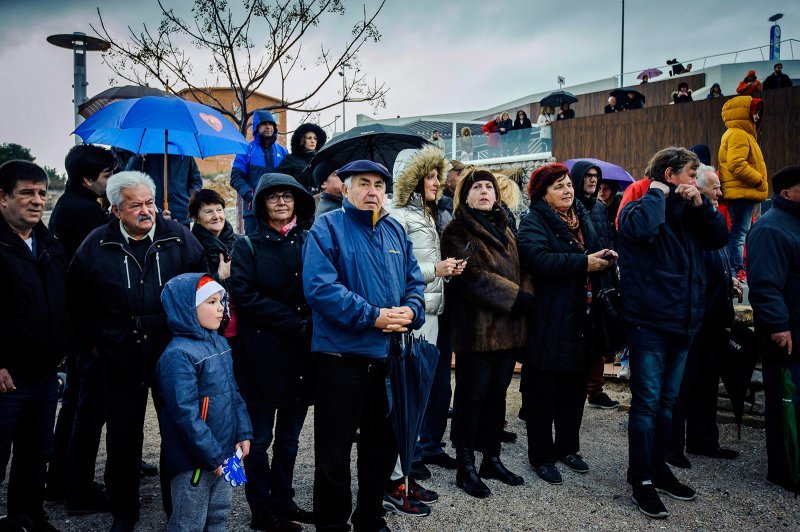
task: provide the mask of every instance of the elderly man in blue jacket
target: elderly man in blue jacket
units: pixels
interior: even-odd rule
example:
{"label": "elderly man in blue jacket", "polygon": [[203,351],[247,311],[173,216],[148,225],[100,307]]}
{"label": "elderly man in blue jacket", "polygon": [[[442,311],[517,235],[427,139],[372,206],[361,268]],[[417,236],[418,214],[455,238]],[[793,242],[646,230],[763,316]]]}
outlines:
{"label": "elderly man in blue jacket", "polygon": [[696,175],[700,162],[695,154],[683,148],[670,147],[655,153],[645,173],[652,181],[646,195],[623,208],[619,220],[619,258],[622,310],[627,326],[631,371],[631,408],[629,416],[629,453],[628,482],[633,486],[633,500],[642,513],[652,518],[665,518],[668,514],[657,492],[683,501],[696,498],[695,490],[677,481],[666,462],[672,425],[672,409],[678,397],[686,359],[693,338],[703,322],[705,279],[703,250],[719,249],[727,243],[728,234],[724,220],[697,188]]}
{"label": "elderly man in blue jacket", "polygon": [[360,160],[349,163],[336,172],[343,181],[343,208],[319,216],[310,230],[304,249],[303,285],[306,299],[313,312],[312,351],[316,353],[315,414],[314,418],[315,448],[314,510],[317,530],[345,531],[352,507],[350,484],[350,451],[356,430],[361,429],[358,444],[358,497],[352,523],[356,531],[373,532],[388,529],[382,517],[382,501],[386,482],[396,460],[397,450],[389,418],[385,381],[391,333],[419,328],[424,322],[424,282],[410,242],[402,228],[383,208],[384,194],[392,176],[384,166],[370,161]]}

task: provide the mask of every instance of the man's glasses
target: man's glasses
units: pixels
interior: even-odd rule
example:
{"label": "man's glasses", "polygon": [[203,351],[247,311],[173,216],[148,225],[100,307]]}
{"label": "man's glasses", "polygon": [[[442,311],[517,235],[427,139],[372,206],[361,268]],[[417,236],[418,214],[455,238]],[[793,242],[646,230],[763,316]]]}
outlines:
{"label": "man's glasses", "polygon": [[268,203],[273,205],[278,203],[282,199],[286,203],[294,203],[294,195],[290,192],[279,194],[272,194],[267,197]]}
{"label": "man's glasses", "polygon": [[598,179],[599,177],[599,175],[597,174],[585,174],[586,179],[587,178],[591,178]]}

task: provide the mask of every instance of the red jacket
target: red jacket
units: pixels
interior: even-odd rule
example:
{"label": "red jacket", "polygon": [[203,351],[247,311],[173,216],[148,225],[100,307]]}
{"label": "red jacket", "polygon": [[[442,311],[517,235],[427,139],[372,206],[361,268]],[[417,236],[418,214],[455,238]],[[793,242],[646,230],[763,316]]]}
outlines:
{"label": "red jacket", "polygon": [[497,132],[498,125],[496,121],[492,119],[482,126],[482,130],[487,136],[487,145],[491,147],[499,146],[499,135]]}
{"label": "red jacket", "polygon": [[619,225],[619,214],[627,203],[640,199],[646,194],[651,182],[650,178],[645,178],[635,182],[627,187],[624,192],[617,212],[617,216],[615,221],[615,225],[618,231]]}

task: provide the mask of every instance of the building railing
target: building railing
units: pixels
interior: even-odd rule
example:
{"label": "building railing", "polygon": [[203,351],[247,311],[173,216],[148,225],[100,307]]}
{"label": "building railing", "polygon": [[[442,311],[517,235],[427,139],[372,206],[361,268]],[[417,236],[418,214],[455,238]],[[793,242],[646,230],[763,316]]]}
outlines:
{"label": "building railing", "polygon": [[[551,152],[550,134],[542,136],[543,128],[535,124],[529,128],[508,131],[504,134],[494,133],[488,135],[483,133],[481,128],[485,122],[471,121],[437,121],[436,124],[447,123],[452,127],[446,128],[440,128],[440,137],[444,142],[447,159],[456,159],[464,162],[544,153]],[[411,125],[405,125],[406,128],[427,138],[431,138],[428,133]],[[465,128],[469,128],[471,134],[462,136],[461,131]]]}

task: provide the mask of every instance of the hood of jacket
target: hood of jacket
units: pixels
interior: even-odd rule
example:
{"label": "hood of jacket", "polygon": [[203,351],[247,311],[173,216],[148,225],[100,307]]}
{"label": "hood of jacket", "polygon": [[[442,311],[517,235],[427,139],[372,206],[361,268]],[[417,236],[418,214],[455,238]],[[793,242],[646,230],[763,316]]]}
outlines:
{"label": "hood of jacket", "polygon": [[431,170],[436,170],[439,178],[439,185],[436,197],[437,202],[441,197],[443,192],[446,175],[446,161],[444,152],[439,148],[433,145],[427,145],[419,149],[406,149],[399,153],[393,167],[393,201],[398,206],[407,206],[419,183]]}
{"label": "hood of jacket", "polygon": [[727,101],[722,108],[722,118],[727,129],[741,129],[754,137],[756,133],[756,127],[753,121],[752,110],[762,101],[749,96],[737,96]]}
{"label": "hood of jacket", "polygon": [[258,126],[263,122],[272,123],[274,127],[274,131],[271,138],[273,139],[277,138],[278,132],[277,122],[271,112],[267,110],[257,110],[253,113],[252,126],[252,134],[254,139],[257,139],[257,134]]}
{"label": "hood of jacket", "polygon": [[255,190],[253,203],[256,217],[261,223],[268,224],[268,215],[265,203],[267,194],[270,189],[279,188],[286,188],[291,189],[295,196],[294,207],[294,213],[297,217],[297,222],[299,226],[306,227],[313,219],[316,207],[316,203],[312,195],[295,179],[289,175],[278,173],[267,173],[262,175]]}
{"label": "hood of jacket", "polygon": [[[581,160],[576,162],[573,166],[570,172],[570,176],[575,190],[575,195],[586,208],[591,210],[596,202],[599,192],[600,184],[602,180],[602,172],[601,168],[589,161],[585,161]],[[597,186],[594,193],[588,199],[583,193],[583,179],[590,168],[595,168],[599,176]]]}
{"label": "hood of jacket", "polygon": [[327,140],[327,136],[324,130],[316,124],[310,123],[303,123],[294,132],[291,138],[290,149],[292,154],[295,155],[301,156],[306,153],[302,145],[302,140],[306,133],[311,132],[315,133],[317,137],[317,143],[316,150],[309,153],[314,153],[322,149]]}
{"label": "hood of jacket", "polygon": [[203,339],[209,334],[216,334],[216,331],[209,331],[201,326],[197,317],[195,298],[198,282],[206,274],[198,273],[188,273],[179,275],[167,282],[161,295],[161,299],[167,318],[167,323],[173,335],[199,339]]}

